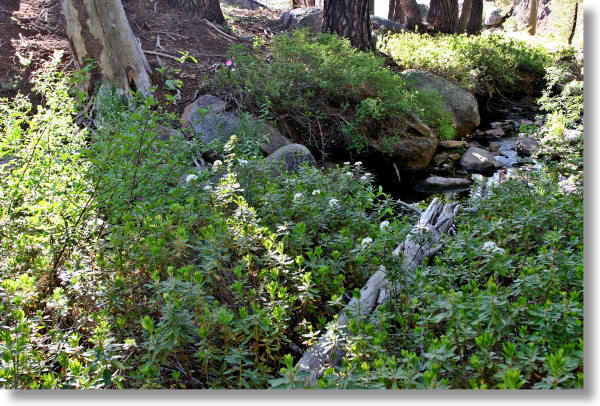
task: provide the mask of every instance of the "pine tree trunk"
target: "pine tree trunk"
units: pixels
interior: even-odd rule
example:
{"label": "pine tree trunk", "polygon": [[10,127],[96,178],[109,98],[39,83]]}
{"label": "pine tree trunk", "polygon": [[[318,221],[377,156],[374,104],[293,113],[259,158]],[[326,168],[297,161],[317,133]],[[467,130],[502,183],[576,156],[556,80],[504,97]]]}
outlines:
{"label": "pine tree trunk", "polygon": [[395,22],[401,23],[405,23],[405,14],[400,0],[389,0],[388,19]]}
{"label": "pine tree trunk", "polygon": [[169,4],[181,10],[192,11],[200,18],[219,24],[223,24],[225,20],[221,9],[219,0],[166,0]]}
{"label": "pine tree trunk", "polygon": [[369,2],[369,13],[370,15],[374,15],[375,5],[375,0],[368,0]]}
{"label": "pine tree trunk", "polygon": [[575,8],[570,31],[567,41],[568,45],[571,45],[575,34],[577,21],[578,13],[578,4],[576,1],[575,6]]}
{"label": "pine tree trunk", "polygon": [[463,3],[462,9],[456,32],[459,34],[465,33],[467,25],[470,18],[473,0],[464,0]]}
{"label": "pine tree trunk", "polygon": [[419,8],[416,0],[395,0],[400,3],[406,18],[406,29],[412,31],[417,27],[420,31],[423,27],[422,20]]}
{"label": "pine tree trunk", "polygon": [[337,34],[349,39],[352,45],[361,50],[372,50],[373,47],[370,24],[369,6],[367,1],[363,0],[327,0],[324,5],[324,12],[323,31]]}
{"label": "pine tree trunk", "polygon": [[427,22],[433,27],[435,31],[445,33],[454,33],[458,22],[458,0],[431,0],[430,7],[427,17]]}
{"label": "pine tree trunk", "polygon": [[529,34],[533,36],[536,34],[537,19],[538,1],[536,0],[531,0],[529,18]]}
{"label": "pine tree trunk", "polygon": [[139,41],[133,34],[120,0],[62,0],[62,8],[66,23],[66,29],[75,60],[79,67],[83,67],[88,63],[86,59],[91,58],[100,64],[100,70],[92,79],[92,83],[99,79],[104,85],[114,86],[120,94],[129,95],[128,90],[137,90],[148,96],[151,85],[150,77],[151,69],[143,52]]}
{"label": "pine tree trunk", "polygon": [[468,35],[476,35],[480,33],[482,29],[483,19],[483,0],[473,0],[469,21],[467,25],[467,31]]}

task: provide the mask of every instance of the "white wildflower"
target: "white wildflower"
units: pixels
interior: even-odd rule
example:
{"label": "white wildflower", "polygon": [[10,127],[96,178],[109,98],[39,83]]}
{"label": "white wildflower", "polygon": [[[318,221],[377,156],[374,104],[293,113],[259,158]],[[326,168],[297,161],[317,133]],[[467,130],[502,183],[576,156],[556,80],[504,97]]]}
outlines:
{"label": "white wildflower", "polygon": [[320,195],[321,191],[318,189],[316,189],[312,191],[312,195],[315,196],[316,196]]}
{"label": "white wildflower", "polygon": [[299,193],[299,192],[295,194],[294,197],[294,201],[299,201],[302,197],[302,193]]}
{"label": "white wildflower", "polygon": [[369,237],[365,237],[361,242],[361,249],[365,249],[365,248],[369,247],[373,240]]}
{"label": "white wildflower", "polygon": [[337,206],[339,202],[338,199],[333,198],[329,200],[329,206],[331,207],[335,207]]}
{"label": "white wildflower", "polygon": [[197,175],[192,174],[188,174],[190,175],[187,175],[185,180],[187,184],[188,183],[189,183],[196,180],[197,179],[198,179]]}
{"label": "white wildflower", "polygon": [[352,172],[348,171],[344,174],[346,174],[346,176],[351,177],[353,176]]}
{"label": "white wildflower", "polygon": [[485,242],[482,249],[487,252],[496,253],[503,253],[506,251],[505,250],[499,247],[495,242],[491,241],[486,241],[488,242]]}
{"label": "white wildflower", "polygon": [[363,164],[362,163],[361,161],[358,161],[354,163],[354,166],[359,167]]}
{"label": "white wildflower", "polygon": [[214,171],[216,171],[222,166],[223,162],[221,160],[218,160],[214,161],[212,169]]}
{"label": "white wildflower", "polygon": [[210,185],[206,185],[202,188],[206,191],[210,191],[214,188]]}
{"label": "white wildflower", "polygon": [[239,158],[238,163],[243,166],[244,165],[248,164],[248,161],[244,159],[240,159]]}
{"label": "white wildflower", "polygon": [[342,164],[345,166],[347,166],[351,164],[349,163],[351,162],[347,161]]}
{"label": "white wildflower", "polygon": [[386,220],[387,221],[382,221],[380,224],[380,230],[383,231],[389,231],[390,223],[390,222]]}
{"label": "white wildflower", "polygon": [[368,177],[365,175],[364,175],[360,177],[360,180],[363,181],[368,181]]}

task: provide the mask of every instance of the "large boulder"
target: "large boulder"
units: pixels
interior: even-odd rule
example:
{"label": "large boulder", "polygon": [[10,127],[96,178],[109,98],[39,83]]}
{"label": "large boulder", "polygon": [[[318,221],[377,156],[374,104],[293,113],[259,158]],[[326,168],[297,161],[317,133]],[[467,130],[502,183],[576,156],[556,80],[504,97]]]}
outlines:
{"label": "large boulder", "polygon": [[496,26],[502,23],[502,17],[503,19],[502,13],[500,9],[496,7],[490,6],[491,7],[486,7],[485,11],[485,15],[483,25],[487,27],[491,27]]}
{"label": "large boulder", "polygon": [[372,30],[376,32],[381,34],[392,33],[398,33],[402,32],[405,28],[402,24],[380,17],[371,14],[370,18],[370,22]]}
{"label": "large boulder", "polygon": [[278,149],[267,157],[265,159],[269,168],[276,170],[281,170],[281,172],[295,172],[305,162],[312,166],[316,166],[316,160],[310,151],[304,146],[300,144],[288,144]]}
{"label": "large boulder", "polygon": [[380,142],[371,141],[371,145],[378,155],[381,155],[392,160],[400,170],[408,172],[416,172],[426,169],[430,163],[433,157],[439,141],[436,137],[405,135],[391,143],[387,142],[383,144]]}
{"label": "large boulder", "polygon": [[285,11],[280,17],[280,22],[291,28],[298,28],[309,27],[314,32],[320,32],[323,20],[323,9],[316,7],[303,7]]}
{"label": "large boulder", "polygon": [[492,153],[486,150],[474,147],[470,147],[463,155],[460,161],[461,166],[467,171],[485,174],[490,174],[504,165],[497,161]]}
{"label": "large boulder", "polygon": [[182,115],[183,127],[191,129],[200,142],[206,146],[213,146],[216,151],[228,141],[231,135],[249,134],[256,137],[259,141],[259,149],[266,156],[285,145],[292,143],[275,128],[252,116],[242,119],[237,114],[227,111],[225,101],[213,95],[207,94],[200,97],[185,108]]}
{"label": "large boulder", "polygon": [[446,111],[450,113],[457,138],[463,137],[480,124],[480,117],[477,102],[474,96],[469,92],[457,85],[445,79],[425,71],[410,69],[402,72],[402,76],[412,87],[425,92],[437,93],[441,96],[443,105]]}

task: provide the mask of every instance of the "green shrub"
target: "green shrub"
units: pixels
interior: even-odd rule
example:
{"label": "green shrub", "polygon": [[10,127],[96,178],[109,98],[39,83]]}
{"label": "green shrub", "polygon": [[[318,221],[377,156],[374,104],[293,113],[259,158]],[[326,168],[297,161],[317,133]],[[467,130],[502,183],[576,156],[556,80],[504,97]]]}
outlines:
{"label": "green shrub", "polygon": [[499,34],[490,34],[477,36],[455,35],[431,35],[405,32],[384,37],[378,42],[378,48],[383,52],[390,55],[401,69],[416,69],[428,71],[445,78],[475,93],[486,95],[494,92],[511,96],[519,93],[519,74],[523,72],[534,74],[541,79],[545,73],[545,68],[552,60],[550,54],[543,47],[530,45],[523,41],[516,40]]}
{"label": "green shrub", "polygon": [[235,101],[240,108],[277,121],[292,137],[326,154],[335,149],[348,146],[359,151],[365,150],[369,139],[379,139],[403,134],[406,129],[406,123],[411,113],[417,114],[423,121],[444,136],[451,136],[450,118],[441,108],[439,96],[424,94],[410,89],[398,75],[383,67],[383,59],[372,54],[360,52],[353,48],[347,40],[331,34],[318,34],[313,37],[305,29],[288,35],[275,36],[270,44],[271,56],[268,62],[242,46],[234,46],[228,55],[234,62],[233,67],[219,70],[208,87],[211,92],[220,93]]}

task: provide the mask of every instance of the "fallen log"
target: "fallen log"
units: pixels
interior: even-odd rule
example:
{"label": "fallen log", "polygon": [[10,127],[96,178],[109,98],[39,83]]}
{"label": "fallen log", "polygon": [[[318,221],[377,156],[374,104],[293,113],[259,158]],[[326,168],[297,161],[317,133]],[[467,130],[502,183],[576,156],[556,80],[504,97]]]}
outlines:
{"label": "fallen log", "polygon": [[[402,286],[389,286],[386,277],[386,269],[382,266],[377,272],[372,275],[361,290],[360,299],[353,297],[348,304],[338,313],[336,322],[331,325],[326,332],[311,348],[306,351],[296,365],[299,371],[308,371],[305,381],[306,385],[315,386],[325,369],[339,363],[345,354],[344,350],[336,344],[347,334],[348,319],[359,317],[366,317],[377,309],[392,293],[402,289]],[[441,249],[440,242],[443,235],[449,231],[460,208],[458,203],[443,204],[436,197],[421,215],[419,220],[404,241],[391,253],[395,256],[402,254],[401,268],[403,272],[403,286],[413,281],[416,270],[423,264],[424,260],[433,256]]]}

